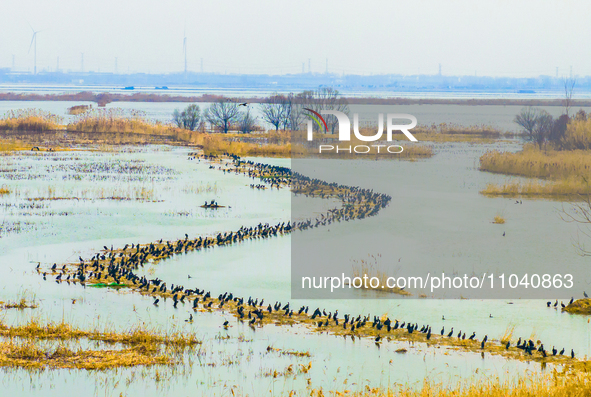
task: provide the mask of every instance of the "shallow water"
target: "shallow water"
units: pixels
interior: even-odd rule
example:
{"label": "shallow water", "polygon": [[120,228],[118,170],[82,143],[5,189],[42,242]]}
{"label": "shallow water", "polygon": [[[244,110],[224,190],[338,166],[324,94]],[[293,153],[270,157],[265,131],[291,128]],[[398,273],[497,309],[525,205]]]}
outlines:
{"label": "shallow water", "polygon": [[[127,243],[144,243],[226,231],[263,222],[276,223],[290,219],[291,195],[287,189],[258,191],[251,189],[247,178],[214,170],[205,161],[187,160],[187,149],[161,147],[108,153],[92,152],[30,153],[0,156],[0,183],[21,194],[0,197],[0,220],[4,224],[21,222],[22,232],[1,233],[0,242],[0,300],[15,300],[23,293],[39,300],[39,309],[2,312],[6,323],[24,322],[32,315],[57,321],[63,319],[83,327],[98,325],[125,329],[142,322],[163,329],[193,330],[204,340],[203,355],[192,358],[183,375],[159,382],[156,378],[171,371],[154,368],[110,371],[104,374],[61,370],[32,375],[20,370],[2,371],[2,388],[12,395],[27,395],[33,391],[44,396],[71,394],[94,390],[94,395],[161,395],[167,393],[229,395],[232,387],[249,395],[280,394],[293,389],[305,391],[307,378],[311,378],[312,387],[341,390],[398,383],[420,384],[425,376],[433,380],[452,383],[461,378],[499,376],[504,379],[540,369],[539,364],[530,364],[471,353],[440,354],[444,348],[426,348],[423,344],[383,343],[379,350],[370,339],[353,343],[331,335],[319,335],[300,328],[267,326],[255,332],[222,313],[199,313],[192,324],[185,323],[190,307],[172,308],[171,301],[154,308],[151,298],[132,293],[73,285],[67,286],[44,280],[33,271],[38,261],[44,266],[89,257],[104,246],[120,247]],[[415,229],[403,230],[433,240],[442,237],[434,232],[458,217],[474,224],[447,237],[452,241],[479,228],[490,228],[489,221],[500,208],[512,222],[502,226],[510,235],[528,231],[561,228],[552,244],[564,248],[555,254],[578,260],[569,243],[573,232],[554,214],[559,204],[548,201],[528,201],[516,207],[512,200],[483,198],[477,193],[487,182],[503,180],[507,177],[478,172],[474,167],[481,151],[497,146],[516,151],[518,145],[497,144],[493,145],[436,144],[436,156],[429,160],[396,163],[400,176],[413,174],[415,183],[405,182],[406,189],[393,193],[393,204],[374,218],[330,226],[330,233],[346,233],[352,226],[360,231],[395,212],[397,200],[405,200],[418,206],[408,214],[419,214],[425,207],[433,210],[413,219]],[[567,315],[545,307],[545,300],[511,300],[371,299],[372,293],[356,291],[369,299],[342,300],[292,301],[293,308],[304,303],[342,312],[382,314],[421,324],[430,323],[436,333],[442,325],[497,339],[512,325],[516,325],[515,336],[540,338],[548,349],[553,344],[575,349],[579,356],[591,354],[587,317]],[[213,295],[229,291],[239,296],[264,298],[268,302],[290,300],[291,235],[271,239],[246,241],[236,245],[179,255],[153,266],[147,264],[143,272],[171,283],[211,290]],[[428,260],[429,255],[483,253],[468,243],[444,250],[440,246],[426,252],[411,244],[399,247],[405,259]],[[310,374],[276,378],[263,375],[272,369],[282,371],[292,363],[305,364],[312,362]],[[312,358],[298,360],[267,352],[267,346],[311,352]],[[51,196],[50,186],[55,197],[73,195],[91,200],[42,200],[31,202],[24,198]],[[215,212],[198,207],[211,198],[228,207]],[[115,193],[144,199],[121,201],[95,199]],[[321,240],[328,232],[323,228],[301,233]],[[289,166],[289,159],[256,159]],[[226,318],[233,326],[227,331],[220,326]],[[407,354],[394,353],[400,346],[409,349]],[[228,334],[231,339],[221,340],[215,336]],[[252,342],[238,342],[240,334]]]}
{"label": "shallow water", "polygon": [[[479,106],[449,105],[350,105],[350,114],[358,113],[360,125],[377,125],[378,113],[404,113],[413,115],[417,118],[419,126],[428,126],[444,123],[468,127],[482,125],[496,128],[500,130],[518,133],[520,128],[513,122],[515,115],[521,111],[522,106],[493,106],[489,105]],[[184,109],[189,103],[167,102],[113,102],[106,105],[105,109],[114,108],[119,108],[127,110],[138,110],[144,112],[147,118],[165,123],[172,123],[172,114],[175,109]],[[0,117],[9,110],[35,108],[50,112],[64,118],[65,125],[76,117],[66,113],[68,108],[77,105],[91,105],[96,109],[96,103],[79,101],[0,101]],[[259,123],[272,130],[273,126],[264,123],[259,104],[253,104],[249,106],[254,118],[258,117]],[[564,111],[563,107],[557,106],[538,107],[546,111],[555,117],[560,116]],[[197,103],[203,113],[212,103],[202,102]],[[587,113],[591,113],[591,107],[582,107]],[[573,110],[578,111],[579,107]]]}

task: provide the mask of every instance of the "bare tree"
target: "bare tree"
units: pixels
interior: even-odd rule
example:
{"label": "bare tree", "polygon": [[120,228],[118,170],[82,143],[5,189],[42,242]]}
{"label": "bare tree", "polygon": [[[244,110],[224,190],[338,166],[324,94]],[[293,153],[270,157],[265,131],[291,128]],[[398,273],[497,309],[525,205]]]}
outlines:
{"label": "bare tree", "polygon": [[173,121],[176,126],[180,128],[183,128],[184,122],[183,124],[183,119],[181,111],[178,109],[174,109],[172,117],[173,117]]}
{"label": "bare tree", "polygon": [[[349,109],[347,101],[340,95],[339,91],[331,87],[323,87],[313,92],[312,97],[312,109],[320,113],[323,110],[330,110],[339,111],[348,115],[349,113]],[[326,115],[324,118],[327,124],[328,130],[330,133],[334,134],[338,125],[338,119],[333,115]]]}
{"label": "bare tree", "polygon": [[552,132],[554,124],[554,120],[552,116],[548,113],[546,111],[542,111],[538,116],[536,125],[534,129],[533,140],[539,146],[540,151],[545,143],[546,143]]}
{"label": "bare tree", "polygon": [[288,96],[289,107],[288,114],[288,122],[287,129],[294,131],[298,131],[301,127],[305,118],[304,109],[307,103],[310,103],[309,97],[311,96],[311,91],[306,91],[296,94],[290,93]]}
{"label": "bare tree", "polygon": [[222,99],[217,102],[213,103],[208,109],[205,116],[208,122],[216,129],[227,134],[232,124],[238,120],[240,115],[238,104]]}
{"label": "bare tree", "polygon": [[195,104],[191,104],[186,108],[182,112],[177,109],[174,110],[173,115],[173,120],[176,125],[180,128],[187,129],[193,131],[199,126],[201,118],[200,110],[199,106]]}
{"label": "bare tree", "polygon": [[250,111],[250,109],[247,109],[246,112],[242,113],[238,122],[239,131],[246,134],[251,132],[255,130],[257,126],[257,122],[255,117],[253,117]]}
{"label": "bare tree", "polygon": [[519,125],[528,136],[532,136],[534,130],[536,126],[538,114],[539,114],[538,109],[530,107],[522,108],[521,112],[514,118],[514,122]]}
{"label": "bare tree", "polygon": [[522,128],[525,134],[525,140],[532,141],[538,145],[540,150],[552,134],[552,131],[554,127],[554,120],[552,116],[544,110],[540,110],[535,108],[528,107],[522,109],[520,113],[515,117],[514,122]]}
{"label": "bare tree", "polygon": [[275,93],[269,97],[268,102],[260,104],[263,120],[274,126],[277,132],[281,126],[285,129],[285,127],[289,118],[289,100],[286,96]]}
{"label": "bare tree", "polygon": [[[567,210],[563,207],[560,215],[563,220],[570,223],[575,223],[579,224],[578,231],[587,239],[591,239],[591,196],[587,195],[583,201],[570,204],[571,208]],[[591,250],[587,249],[584,242],[582,242],[579,233],[577,239],[573,241],[573,244],[576,248],[579,254],[583,256],[591,256]],[[588,183],[586,179],[583,177],[584,182]]]}
{"label": "bare tree", "polygon": [[569,113],[569,112],[572,105],[573,99],[572,101],[574,89],[576,83],[576,79],[572,77],[568,78],[564,78],[565,101],[565,112],[568,117]]}

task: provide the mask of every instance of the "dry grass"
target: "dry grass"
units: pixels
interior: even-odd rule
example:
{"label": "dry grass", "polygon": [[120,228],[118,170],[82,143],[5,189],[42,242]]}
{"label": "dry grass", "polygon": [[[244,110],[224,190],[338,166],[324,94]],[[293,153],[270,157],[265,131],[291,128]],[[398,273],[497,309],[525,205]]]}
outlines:
{"label": "dry grass", "polygon": [[567,129],[561,143],[562,147],[567,150],[591,150],[591,118],[586,120],[580,120],[574,119],[569,122],[567,126]]}
{"label": "dry grass", "polygon": [[555,182],[547,182],[531,181],[524,183],[514,182],[499,184],[490,183],[479,193],[488,196],[524,197],[561,198],[580,196],[585,196],[591,194],[591,186],[583,181],[572,178],[563,181]]}
{"label": "dry grass", "polygon": [[116,108],[98,109],[93,108],[79,115],[65,128],[69,131],[92,133],[95,138],[109,144],[119,144],[126,143],[147,144],[155,142],[160,143],[161,139],[165,137],[178,142],[193,144],[200,142],[203,133],[178,128],[171,125],[148,119],[144,112],[133,110],[125,110]]}
{"label": "dry grass", "polygon": [[46,131],[62,129],[62,118],[51,113],[36,109],[25,109],[23,110],[13,110],[6,113],[2,119],[0,119],[0,131]]}
{"label": "dry grass", "polygon": [[496,224],[504,224],[506,221],[504,217],[498,214],[494,216],[493,223]]}
{"label": "dry grass", "polygon": [[126,111],[122,109],[113,108],[107,109],[93,109],[80,115],[73,120],[66,128],[70,131],[110,133],[131,133],[151,135],[169,135],[172,127],[148,120],[143,112],[135,111]]}
{"label": "dry grass", "polygon": [[184,347],[196,345],[202,343],[192,334],[183,334],[179,333],[169,334],[163,334],[156,331],[139,326],[124,332],[118,332],[111,330],[82,330],[64,322],[42,324],[38,320],[32,319],[28,323],[21,325],[9,326],[0,322],[0,336],[13,338],[16,337],[27,339],[52,339],[67,340],[84,338],[109,343],[119,343],[133,346],[138,345],[161,345]]}
{"label": "dry grass", "polygon": [[10,301],[6,302],[1,302],[0,300],[0,307],[4,309],[15,309],[22,310],[28,308],[36,308],[39,306],[33,301],[29,301],[24,297],[23,297],[17,302]]}
{"label": "dry grass", "polygon": [[569,368],[561,372],[554,371],[543,375],[531,376],[525,376],[515,381],[506,380],[502,381],[497,377],[478,380],[466,380],[453,388],[440,383],[435,383],[425,380],[421,388],[416,389],[406,385],[395,386],[391,388],[371,388],[367,385],[364,391],[356,392],[346,391],[326,392],[322,390],[313,390],[309,395],[313,397],[336,396],[363,397],[490,397],[537,397],[541,396],[548,397],[585,397],[591,395],[591,376],[587,370],[583,371]]}
{"label": "dry grass", "polygon": [[[282,145],[286,144],[291,143],[292,137],[296,134],[305,135],[305,131],[296,131],[282,130],[278,131],[270,130],[266,132],[258,132],[246,134],[240,133],[232,133],[224,134],[225,138],[232,140],[236,140],[246,142],[257,142],[265,144]],[[316,133],[315,136],[320,137]]]}
{"label": "dry grass", "polygon": [[427,127],[421,126],[416,127],[411,131],[416,138],[420,141],[439,142],[460,142],[483,143],[488,143],[495,140],[512,138],[514,134],[506,131],[502,131],[495,127],[487,125],[462,126],[451,123],[442,123],[440,124],[433,124]]}
{"label": "dry grass", "polygon": [[76,105],[78,106],[73,106],[67,109],[67,113],[71,115],[79,115],[84,113],[90,110],[93,107],[90,105]]}
{"label": "dry grass", "polygon": [[512,325],[507,328],[503,334],[500,339],[501,344],[505,344],[513,339],[515,329],[515,325]]}
{"label": "dry grass", "polygon": [[591,193],[591,187],[589,183],[591,179],[591,152],[582,150],[566,151],[557,151],[553,150],[541,151],[534,146],[527,144],[521,152],[513,153],[503,153],[496,151],[487,152],[480,159],[480,170],[506,174],[548,179],[549,182],[532,181],[524,183],[489,184],[481,193],[485,195],[494,196],[502,195],[510,197],[527,196],[553,197],[562,196],[587,195]]}
{"label": "dry grass", "polygon": [[309,372],[312,366],[312,362],[310,362],[306,365],[302,364],[296,364],[298,365],[291,364],[284,369],[283,371],[279,371],[275,369],[271,370],[264,371],[261,376],[268,377],[276,378],[283,377],[292,377],[296,376],[300,374],[305,374]]}
{"label": "dry grass", "polygon": [[[43,324],[36,320],[31,320],[28,324],[9,326],[0,322],[0,336],[10,340],[0,342],[0,366],[9,367],[19,367],[28,369],[51,368],[74,368],[92,370],[103,370],[118,367],[127,367],[140,365],[173,364],[174,360],[171,356],[187,348],[191,348],[202,343],[192,334],[184,334],[178,333],[164,334],[142,327],[137,327],[124,332],[118,332],[110,330],[81,330],[64,322]],[[62,344],[67,343],[78,343],[83,339],[110,344],[120,344],[129,347],[122,349],[109,350],[101,349],[79,349],[75,351],[71,350]],[[47,342],[58,341],[58,348],[48,348]],[[161,346],[165,348],[163,352]]]}
{"label": "dry grass", "polygon": [[[41,151],[52,151],[59,150],[63,146],[71,146],[75,144],[110,144],[108,145],[165,143],[180,144],[195,144],[200,133],[186,130],[150,120],[142,112],[117,109],[91,109],[79,114],[71,123],[66,126],[62,124],[62,118],[36,109],[27,109],[7,113],[4,119],[0,119],[0,131],[5,131],[0,147],[0,151],[31,150],[35,146]],[[62,133],[65,128],[68,132],[67,136]],[[50,145],[51,149],[43,148]]]}
{"label": "dry grass", "polygon": [[35,190],[21,189],[17,187],[12,193],[17,197],[22,197],[29,201],[51,201],[74,200],[110,200],[121,201],[132,200],[154,202],[158,201],[158,196],[152,186],[135,186],[129,185],[109,187],[96,186],[78,189],[59,187],[49,185]]}
{"label": "dry grass", "polygon": [[[36,148],[35,151],[44,152],[51,152],[72,150],[72,149],[53,144],[47,141],[40,137],[33,140],[24,140],[2,137],[0,137],[0,152],[27,151],[32,151],[34,146]],[[44,134],[51,134],[55,135],[61,133],[58,131],[51,131],[49,132],[44,132]],[[42,144],[47,146],[38,146]]]}
{"label": "dry grass", "polygon": [[273,346],[268,346],[267,349],[267,353],[274,352],[283,355],[298,357],[311,357],[311,355],[309,351],[304,351],[286,350],[278,348],[274,348]]}
{"label": "dry grass", "polygon": [[[379,256],[377,257],[370,255],[370,259],[366,260],[355,261],[352,272],[352,277],[359,278],[366,276],[369,278],[376,277],[379,281],[379,286],[373,289],[368,282],[367,287],[363,282],[361,289],[366,289],[379,292],[392,293],[403,295],[410,295],[410,293],[398,287],[390,288],[387,287],[387,281],[389,276],[386,272],[377,269],[378,260]],[[382,286],[386,286],[383,289]]]}
{"label": "dry grass", "polygon": [[561,310],[564,311],[575,314],[582,314],[587,315],[591,314],[591,299],[586,298],[584,299],[579,299],[570,304],[565,308]]}
{"label": "dry grass", "polygon": [[0,367],[16,367],[28,369],[59,368],[94,370],[106,370],[111,368],[171,364],[172,360],[165,356],[157,354],[147,346],[139,346],[131,348],[118,350],[103,350],[81,349],[74,351],[61,345],[54,349],[38,347],[34,342],[29,341],[22,343],[12,340],[0,342]]}
{"label": "dry grass", "polygon": [[591,180],[591,152],[579,150],[571,151],[557,151],[553,150],[541,151],[533,145],[527,144],[522,151],[515,153],[492,151],[485,153],[480,159],[480,170],[506,174],[555,180],[563,180],[572,177],[584,178],[586,180]]}
{"label": "dry grass", "polygon": [[277,144],[252,143],[235,141],[231,141],[231,136],[226,137],[219,134],[209,134],[203,136],[199,143],[202,147],[205,155],[212,155],[231,154],[241,156],[254,156],[277,157],[290,157],[292,152],[291,143]]}
{"label": "dry grass", "polygon": [[0,152],[14,151],[25,150],[30,150],[31,146],[19,141],[9,140],[11,141],[3,140],[1,141],[0,142]]}

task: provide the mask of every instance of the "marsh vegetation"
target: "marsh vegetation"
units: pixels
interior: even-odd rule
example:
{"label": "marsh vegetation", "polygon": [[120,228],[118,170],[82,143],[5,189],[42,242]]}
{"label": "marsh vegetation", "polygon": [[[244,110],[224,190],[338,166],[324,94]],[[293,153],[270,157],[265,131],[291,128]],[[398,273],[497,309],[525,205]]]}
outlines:
{"label": "marsh vegetation", "polygon": [[[147,312],[156,319],[156,311],[168,313],[166,322],[185,324],[200,329],[208,318],[215,318],[218,343],[244,343],[279,326],[286,330],[304,327],[309,333],[322,338],[336,337],[346,346],[352,343],[389,354],[390,350],[401,356],[420,346],[431,348],[439,355],[470,354],[480,360],[481,355],[488,360],[495,356],[510,361],[543,363],[553,370],[561,364],[578,368],[546,377],[533,377],[529,380],[509,381],[493,378],[489,381],[471,380],[457,388],[428,381],[420,388],[395,385],[364,389],[359,384],[323,389],[295,387],[298,394],[304,390],[322,395],[467,395],[520,395],[574,393],[587,391],[588,379],[583,364],[567,355],[544,356],[537,350],[531,355],[517,346],[517,337],[512,334],[489,338],[485,346],[481,348],[484,332],[478,334],[478,341],[457,337],[457,328],[451,337],[439,334],[439,327],[432,332],[426,320],[410,321],[418,316],[382,313],[363,314],[358,321],[344,323],[334,312],[312,317],[309,313],[298,313],[300,307],[274,308],[268,313],[266,305],[248,303],[247,295],[224,296],[224,285],[204,301],[205,289],[200,295],[203,273],[220,265],[201,255],[209,251],[219,252],[239,242],[237,237],[252,233],[252,242],[278,237],[287,230],[275,223],[256,234],[237,228],[220,231],[220,227],[184,238],[170,237],[170,230],[162,232],[163,241],[132,238],[125,249],[122,244],[99,251],[75,253],[62,272],[62,262],[55,270],[46,262],[37,277],[39,281],[45,276],[49,284],[80,293],[84,287],[90,301],[104,294],[123,301],[136,294],[139,301],[147,300]],[[108,370],[128,366],[172,367],[186,358],[177,352],[184,349],[195,351],[202,347],[204,341],[193,334],[183,334],[185,339],[195,341],[173,343],[178,334],[140,327],[127,330],[76,326],[67,322],[36,320],[13,325],[3,321],[0,334],[7,342],[0,348],[5,358],[2,365],[35,369],[48,368],[95,369]],[[70,133],[93,142],[95,136],[109,143],[118,135],[123,143],[137,139],[146,143],[161,142],[158,137],[172,137],[181,145],[200,145],[185,163],[207,162],[222,174],[248,176],[271,188],[256,198],[289,186],[298,194],[337,199],[351,194],[347,187],[307,182],[296,184],[275,168],[235,161],[221,154],[258,155],[288,157],[292,154],[292,135],[287,130],[266,134],[210,134],[147,123],[139,128],[135,123],[143,123],[142,115],[128,117],[132,122],[118,120],[117,112],[105,112],[94,120],[87,119],[79,126],[86,131]],[[97,185],[69,187],[53,183],[24,187],[19,181],[43,179],[7,155],[4,174],[14,179],[6,187],[6,197],[27,201],[21,209],[13,203],[2,203],[15,214],[35,213],[65,200],[124,199],[139,199],[148,206],[168,196],[146,182],[145,187],[101,186]],[[96,164],[91,166],[80,161],[75,151],[66,160],[51,153],[29,153],[25,146],[22,158],[46,159],[64,180],[118,183],[122,181],[112,175],[125,175],[129,182],[144,183],[147,174],[156,181],[166,180],[175,173],[164,165],[160,168],[137,161],[118,162],[94,160]],[[294,361],[260,365],[257,369],[257,383],[264,379],[290,382],[295,379],[312,380],[325,375],[316,372],[315,350],[286,347],[264,340],[268,355]],[[371,206],[370,200],[363,200],[351,206],[338,207],[333,215],[324,215],[298,225],[303,230],[336,223],[338,219],[360,219],[380,210]],[[153,290],[158,285],[150,284],[148,290],[142,279],[157,280],[162,274],[152,275],[167,266],[174,275],[178,260],[191,250],[202,251],[194,256],[189,279],[186,274],[176,275],[187,288],[174,279],[175,287],[167,285],[168,291]],[[258,363],[256,354],[247,348],[231,346],[233,352],[211,356],[198,364],[205,368],[233,369],[242,360]],[[485,127],[470,132],[454,134],[453,128],[424,132],[440,142],[459,141],[473,143],[507,138],[502,134],[484,133]],[[218,196],[225,185],[220,181],[219,186],[213,182],[190,182],[171,190],[173,194],[202,195]],[[229,213],[202,216],[199,208],[173,206],[162,211],[172,214],[199,214],[199,221],[212,222]],[[352,273],[387,277],[383,269],[369,260],[355,264]],[[240,342],[232,341],[227,328],[251,333]],[[35,301],[17,299],[8,303],[26,307]],[[405,326],[386,332],[386,320],[393,326],[405,322]],[[115,269],[124,263],[133,265],[122,274]],[[345,377],[353,384],[364,372]],[[101,289],[88,288],[92,285],[118,287]],[[481,217],[488,224],[491,214]],[[338,325],[328,314],[340,319]],[[318,139],[331,139],[325,133]],[[366,323],[352,331],[351,326]],[[78,254],[85,265],[81,269]],[[243,247],[252,244],[244,239]],[[263,312],[263,320],[259,319],[258,312]],[[182,227],[193,226],[187,221]],[[290,385],[283,390],[288,395]],[[195,246],[200,237],[201,247]],[[143,264],[149,269],[142,273]],[[399,163],[413,166],[418,163]],[[199,299],[194,310],[195,297]],[[80,282],[81,273],[86,279]]]}
{"label": "marsh vegetation", "polygon": [[491,196],[502,195],[513,197],[523,196],[538,197],[584,196],[591,194],[589,182],[591,178],[591,123],[582,109],[571,119],[566,114],[555,120],[546,113],[539,113],[531,109],[525,109],[515,120],[524,127],[526,136],[532,143],[527,144],[517,153],[493,151],[485,153],[480,159],[480,169],[484,171],[542,179],[546,181],[532,181],[523,183],[511,182],[503,184],[489,184],[481,193]]}

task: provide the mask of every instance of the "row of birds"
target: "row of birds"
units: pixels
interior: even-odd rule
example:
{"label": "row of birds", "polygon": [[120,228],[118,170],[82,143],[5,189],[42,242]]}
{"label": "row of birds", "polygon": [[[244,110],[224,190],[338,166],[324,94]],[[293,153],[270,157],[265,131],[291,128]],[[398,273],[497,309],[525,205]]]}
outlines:
{"label": "row of birds", "polygon": [[[257,175],[264,175],[264,180],[282,181],[288,183],[295,177],[295,185],[302,194],[313,195],[317,192],[334,191],[344,202],[356,204],[337,209],[329,210],[326,215],[322,214],[314,220],[310,219],[293,224],[284,222],[276,225],[262,224],[252,227],[242,227],[236,231],[221,233],[214,237],[199,237],[195,239],[189,239],[187,234],[175,243],[159,241],[142,246],[131,243],[131,250],[128,244],[121,250],[105,247],[105,252],[97,254],[87,263],[80,257],[80,264],[74,273],[66,275],[65,266],[58,273],[55,263],[51,270],[52,275],[57,272],[56,281],[79,282],[84,283],[89,277],[99,282],[106,278],[112,278],[115,283],[119,284],[125,279],[141,289],[150,290],[150,281],[135,276],[131,270],[141,267],[149,260],[162,260],[174,255],[193,250],[234,243],[246,239],[271,237],[290,232],[297,229],[303,230],[328,224],[332,222],[366,217],[374,215],[389,203],[391,197],[375,193],[370,190],[327,183],[321,180],[308,178],[292,172],[289,168],[242,161],[236,156],[230,156],[237,169],[241,169],[245,165]],[[43,272],[44,280],[48,272]]]}
{"label": "row of birds", "polygon": [[[404,322],[395,319],[393,324],[391,319],[387,318],[383,321],[375,315],[370,325],[369,316],[360,316],[354,317],[346,313],[341,320],[338,316],[338,309],[334,313],[316,308],[309,318],[320,329],[326,328],[330,326],[340,327],[349,332],[353,338],[355,334],[362,337],[364,331],[374,329],[380,333],[373,339],[378,346],[383,338],[393,330],[405,330],[409,334],[417,333],[424,334],[427,341],[432,338],[432,329],[430,325],[424,325],[419,328],[418,323]],[[239,320],[248,319],[249,325],[254,328],[257,321],[262,322],[266,311],[270,316],[274,313],[291,318],[295,315],[289,303],[282,305],[279,301],[264,308],[264,300],[259,301],[249,297],[245,306],[243,298],[239,298],[229,293],[218,296],[218,307],[222,309],[227,302],[232,301],[236,303],[236,314]],[[554,346],[549,354],[542,343],[537,345],[531,339],[527,340],[520,337],[514,347],[531,356],[537,352],[545,359],[551,352],[552,356],[564,356],[565,348],[558,351]],[[440,337],[455,338],[463,340],[477,341],[476,332],[467,337],[465,332],[459,331],[455,334],[453,326],[447,333],[444,325],[440,332]],[[213,300],[207,301],[211,294],[207,293],[203,298],[202,303],[204,308],[212,308]],[[309,306],[301,306],[296,315],[308,315]],[[480,342],[480,348],[485,349],[488,338],[487,334]],[[175,309],[182,300],[175,295],[173,299]],[[197,311],[199,298],[193,300],[193,309]],[[507,341],[503,344],[506,350],[511,349],[511,342]],[[225,328],[229,327],[229,321],[225,320],[222,326]],[[571,348],[570,357],[575,359],[575,352]],[[189,319],[184,321],[191,323],[194,321],[191,313]],[[158,305],[159,299],[155,299],[154,305]]]}
{"label": "row of birds", "polygon": [[[571,305],[574,301],[574,297],[571,297],[571,298],[568,304],[563,304],[565,303],[561,301],[560,304],[561,308],[566,308],[566,307]],[[556,300],[553,305],[551,301],[547,301],[547,306],[548,308],[552,307],[557,308],[559,304],[558,300]],[[588,298],[588,296],[586,292],[584,290],[583,294],[584,298]]]}
{"label": "row of birds", "polygon": [[[263,302],[254,301],[249,297],[245,310],[244,300],[227,293],[218,296],[217,302],[211,298],[211,294],[197,288],[189,289],[174,284],[169,287],[160,279],[147,279],[145,275],[139,276],[133,272],[150,260],[159,260],[191,250],[229,244],[249,238],[264,238],[286,233],[298,229],[303,230],[337,221],[362,218],[374,215],[382,208],[388,205],[391,197],[387,195],[376,193],[371,190],[329,183],[293,173],[288,168],[241,161],[238,157],[231,157],[237,170],[250,166],[249,176],[253,175],[261,178],[265,182],[272,179],[276,183],[292,184],[292,188],[297,192],[307,195],[336,195],[345,203],[352,204],[340,209],[333,209],[317,218],[297,223],[284,222],[274,225],[262,224],[252,227],[242,227],[236,231],[221,233],[214,237],[199,237],[191,240],[186,233],[185,238],[174,243],[159,241],[155,243],[141,245],[137,244],[126,245],[121,251],[104,246],[104,251],[93,256],[91,260],[85,261],[80,257],[79,262],[70,273],[65,265],[59,269],[55,263],[51,270],[51,274],[57,274],[56,281],[60,282],[66,273],[69,281],[84,283],[88,280],[94,282],[113,281],[118,284],[127,285],[154,297],[154,305],[158,305],[161,298],[172,297],[174,307],[192,300],[193,309],[199,308],[199,303],[205,308],[209,309],[235,306],[237,316],[241,319],[248,318],[250,324],[254,326],[257,321],[262,322],[266,311],[268,316],[280,316],[293,317],[294,311],[289,308],[289,304],[282,306],[278,303],[263,308]],[[297,313],[303,320],[308,319],[315,322],[319,327],[340,326],[352,333],[357,332],[369,322],[368,316],[354,318],[348,315],[342,320],[338,318],[338,310],[331,314],[316,308],[312,316],[308,316],[308,307],[302,307]],[[416,332],[426,334],[427,339],[431,339],[431,326],[424,326],[419,329],[418,324],[397,321],[393,324],[389,319],[383,322],[375,316],[371,326],[380,331],[385,328],[389,333],[392,329],[405,329],[410,333]],[[486,335],[480,345],[484,349],[487,339]],[[524,350],[531,354],[528,342]],[[474,340],[475,333],[467,339]],[[380,341],[381,336],[377,335],[376,342]],[[189,321],[193,321],[192,313]],[[518,343],[518,348],[524,347]],[[48,273],[44,272],[44,279]]]}

